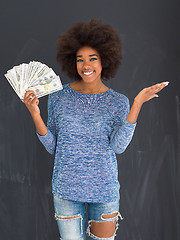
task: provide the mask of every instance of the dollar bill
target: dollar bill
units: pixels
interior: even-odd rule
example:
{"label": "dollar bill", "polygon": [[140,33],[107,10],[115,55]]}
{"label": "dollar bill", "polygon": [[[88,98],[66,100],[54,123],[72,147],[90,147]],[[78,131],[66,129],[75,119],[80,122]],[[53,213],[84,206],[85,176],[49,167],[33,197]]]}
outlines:
{"label": "dollar bill", "polygon": [[44,79],[37,84],[38,85],[31,86],[27,89],[29,90],[33,90],[38,98],[46,95],[56,91],[62,89],[62,85],[60,81],[60,79],[57,75],[55,78],[50,78]]}
{"label": "dollar bill", "polygon": [[21,100],[23,100],[25,92],[29,90],[33,90],[38,98],[47,95],[51,93],[63,89],[62,84],[59,76],[57,76],[55,72],[50,68],[46,65],[40,62],[34,61],[30,61],[29,64],[25,63],[23,63],[17,66],[14,66],[12,69],[8,70],[5,76],[12,87]]}

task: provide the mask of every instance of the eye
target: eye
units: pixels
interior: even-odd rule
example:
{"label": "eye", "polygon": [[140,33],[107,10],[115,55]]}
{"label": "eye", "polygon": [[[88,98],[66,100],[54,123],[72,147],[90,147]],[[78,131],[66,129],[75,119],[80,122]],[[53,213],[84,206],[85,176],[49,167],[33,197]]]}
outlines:
{"label": "eye", "polygon": [[79,62],[83,62],[83,60],[82,59],[78,59],[75,61]]}
{"label": "eye", "polygon": [[98,59],[96,58],[91,58],[90,61],[94,61]]}

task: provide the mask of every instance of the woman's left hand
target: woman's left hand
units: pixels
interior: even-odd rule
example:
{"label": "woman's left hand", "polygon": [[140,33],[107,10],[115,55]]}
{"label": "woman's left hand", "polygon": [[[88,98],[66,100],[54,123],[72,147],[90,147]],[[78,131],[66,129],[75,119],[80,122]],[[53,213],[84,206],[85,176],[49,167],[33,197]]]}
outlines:
{"label": "woman's left hand", "polygon": [[155,97],[158,97],[157,93],[159,92],[170,83],[168,82],[163,82],[154,85],[147,88],[145,88],[141,91],[139,93],[135,98],[133,104],[127,117],[126,120],[134,124],[135,123],[137,122],[137,119],[141,108],[143,103],[146,102]]}
{"label": "woman's left hand", "polygon": [[159,83],[149,87],[145,88],[141,91],[139,93],[135,98],[135,102],[136,101],[141,104],[143,104],[143,103],[148,101],[155,97],[160,97],[156,94],[159,92],[170,83],[168,82],[161,82],[163,83]]}

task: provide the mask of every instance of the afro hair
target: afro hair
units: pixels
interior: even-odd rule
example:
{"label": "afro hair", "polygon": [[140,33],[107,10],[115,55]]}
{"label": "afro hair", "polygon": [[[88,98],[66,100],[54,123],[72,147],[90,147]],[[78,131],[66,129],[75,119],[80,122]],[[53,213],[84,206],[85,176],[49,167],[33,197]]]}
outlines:
{"label": "afro hair", "polygon": [[60,64],[62,71],[66,73],[71,79],[81,80],[81,78],[77,71],[76,66],[76,54],[79,49],[84,46],[88,46],[96,50],[99,54],[101,59],[102,69],[101,77],[105,80],[108,80],[116,75],[117,71],[122,59],[122,52],[121,50],[122,42],[117,31],[111,25],[107,24],[103,24],[101,20],[97,19],[92,19],[86,22],[79,22],[75,23],[72,27],[62,34],[57,41],[57,52],[56,61]]}

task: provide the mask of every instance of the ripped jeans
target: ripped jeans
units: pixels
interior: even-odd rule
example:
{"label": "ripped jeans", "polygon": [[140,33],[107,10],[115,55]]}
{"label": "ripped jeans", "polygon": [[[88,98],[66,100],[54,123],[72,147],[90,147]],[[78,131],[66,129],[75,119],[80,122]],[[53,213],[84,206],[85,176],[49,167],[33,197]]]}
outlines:
{"label": "ripped jeans", "polygon": [[[81,202],[68,200],[60,198],[54,195],[54,199],[55,217],[57,221],[58,226],[61,240],[86,240],[86,232],[90,237],[91,239],[100,240],[115,240],[116,232],[118,228],[118,217],[122,218],[119,212],[119,201],[115,202],[103,203],[88,203],[88,224],[87,229],[85,229],[86,219],[85,202]],[[98,224],[102,224],[105,222],[109,222],[114,223],[114,229],[111,228],[111,233],[113,229],[112,235],[107,237],[102,235],[106,232],[106,225],[96,226],[96,232],[91,233],[91,227],[94,223]],[[112,214],[117,215],[115,216],[106,218],[105,215]],[[94,234],[101,229],[102,231],[98,234]]]}

